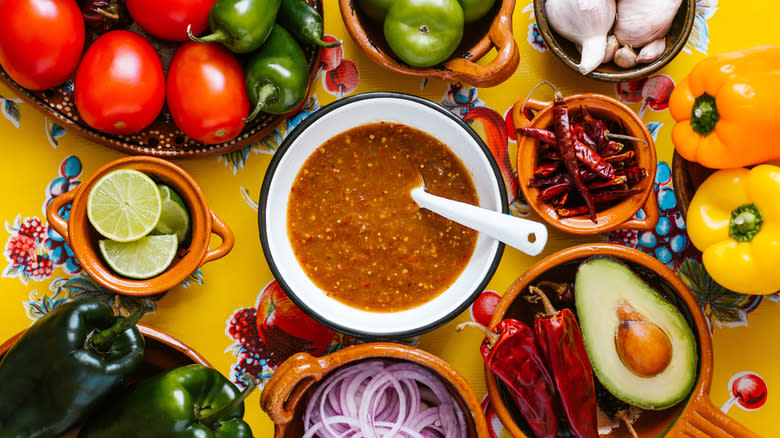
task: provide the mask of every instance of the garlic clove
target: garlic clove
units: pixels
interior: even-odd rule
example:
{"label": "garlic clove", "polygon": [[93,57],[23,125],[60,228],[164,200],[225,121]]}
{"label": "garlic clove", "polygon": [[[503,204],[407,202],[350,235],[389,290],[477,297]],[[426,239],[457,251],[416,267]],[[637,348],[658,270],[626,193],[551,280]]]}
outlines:
{"label": "garlic clove", "polygon": [[642,47],[636,59],[637,63],[648,63],[653,61],[662,55],[666,47],[666,41],[665,36],[649,43]]}
{"label": "garlic clove", "polygon": [[620,0],[617,5],[617,15],[613,32],[621,44],[636,47],[643,46],[666,35],[683,0]]}
{"label": "garlic clove", "polygon": [[583,40],[581,57],[580,62],[577,66],[578,71],[585,76],[590,73],[602,64],[607,45],[607,41],[606,37],[602,35],[588,38]]}
{"label": "garlic clove", "polygon": [[619,48],[616,52],[613,60],[615,64],[622,68],[629,68],[633,67],[637,65],[637,55],[630,46],[624,45],[623,47]]}
{"label": "garlic clove", "polygon": [[616,52],[620,46],[620,45],[617,39],[614,35],[608,35],[607,42],[604,57],[601,64],[611,62],[614,57]]}

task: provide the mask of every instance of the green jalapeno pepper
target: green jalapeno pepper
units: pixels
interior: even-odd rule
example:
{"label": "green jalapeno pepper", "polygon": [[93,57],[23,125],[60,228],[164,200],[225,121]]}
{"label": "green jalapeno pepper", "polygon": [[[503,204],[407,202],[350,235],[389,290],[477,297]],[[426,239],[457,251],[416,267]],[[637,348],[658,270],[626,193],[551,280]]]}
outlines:
{"label": "green jalapeno pepper", "polygon": [[22,335],[0,361],[0,438],[31,438],[58,437],[79,423],[104,402],[109,394],[129,381],[144,362],[144,338],[135,325],[147,309],[142,307],[126,318],[115,316],[112,308],[105,303],[93,301],[75,301],[62,304],[37,321]]}
{"label": "green jalapeno pepper", "polygon": [[180,367],[139,382],[129,388],[102,411],[90,418],[80,432],[79,438],[166,438],[189,437],[210,438],[215,437],[252,438],[251,427],[243,421],[244,399],[256,388],[256,381],[251,376],[244,374],[249,386],[241,393],[234,384],[214,369],[197,364]]}
{"label": "green jalapeno pepper", "polygon": [[234,53],[247,53],[257,49],[266,41],[275,22],[280,5],[280,0],[217,0],[211,7],[209,13],[209,27],[212,33],[201,37],[197,37],[187,30],[191,40],[197,42],[219,42]]}
{"label": "green jalapeno pepper", "polygon": [[281,0],[277,22],[295,37],[299,41],[306,44],[315,44],[327,48],[335,47],[341,44],[340,41],[329,43],[322,39],[324,33],[322,17],[317,11],[304,0]]}
{"label": "green jalapeno pepper", "polygon": [[252,120],[262,111],[273,114],[281,114],[294,110],[305,98],[308,90],[309,74],[307,61],[303,51],[293,37],[281,26],[275,25],[266,43],[256,52],[252,54],[247,64],[246,79],[246,87],[253,109],[250,114],[244,121],[248,123]]}

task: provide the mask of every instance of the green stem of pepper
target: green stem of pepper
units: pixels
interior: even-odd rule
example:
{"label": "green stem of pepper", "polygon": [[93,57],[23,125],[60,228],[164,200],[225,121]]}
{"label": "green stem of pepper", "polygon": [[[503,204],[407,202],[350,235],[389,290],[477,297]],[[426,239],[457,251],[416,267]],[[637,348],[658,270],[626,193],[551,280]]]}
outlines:
{"label": "green stem of pepper", "polygon": [[229,40],[229,36],[225,32],[220,29],[216,29],[213,33],[206,35],[202,37],[198,37],[191,32],[191,25],[188,25],[187,32],[189,39],[195,42],[200,43],[204,43],[219,42],[217,43],[225,42]]}
{"label": "green stem of pepper", "polygon": [[272,100],[272,98],[278,94],[278,89],[274,84],[269,82],[261,85],[251,92],[257,97],[257,103],[250,114],[242,120],[246,123],[250,122],[262,111],[266,104]]}
{"label": "green stem of pepper", "polygon": [[244,373],[242,376],[242,380],[247,383],[247,387],[234,399],[229,403],[213,411],[208,412],[207,414],[198,418],[197,421],[203,424],[209,425],[217,422],[229,412],[233,410],[247,398],[254,390],[257,386],[257,381],[250,373]]}
{"label": "green stem of pepper", "polygon": [[154,309],[154,303],[150,300],[144,300],[142,305],[129,315],[119,320],[112,326],[107,329],[101,331],[95,330],[90,333],[85,342],[85,347],[89,350],[99,353],[106,353],[110,352],[112,346],[117,337],[134,325],[139,322],[144,315]]}
{"label": "green stem of pepper", "polygon": [[729,236],[739,242],[750,242],[760,230],[763,222],[762,214],[755,204],[745,204],[732,211],[729,226]]}
{"label": "green stem of pepper", "polygon": [[693,107],[690,122],[692,129],[697,133],[703,136],[709,135],[714,129],[719,119],[719,115],[716,104],[715,98],[707,93],[704,93],[696,98]]}

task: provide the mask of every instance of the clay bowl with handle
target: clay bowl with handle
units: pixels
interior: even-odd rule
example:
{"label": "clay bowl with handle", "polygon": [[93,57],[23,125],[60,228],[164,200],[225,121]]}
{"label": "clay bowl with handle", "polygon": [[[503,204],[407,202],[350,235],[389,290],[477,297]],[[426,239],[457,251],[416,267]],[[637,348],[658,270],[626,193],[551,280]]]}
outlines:
{"label": "clay bowl with handle", "polygon": [[[134,379],[142,380],[172,369],[191,364],[200,364],[211,368],[210,363],[201,355],[188,345],[176,338],[156,328],[140,323],[136,325],[144,337],[145,342],[144,357],[144,362]],[[0,359],[8,351],[23,334],[24,329],[0,345]],[[77,438],[79,427],[65,434],[62,438]]]}
{"label": "clay bowl with handle", "polygon": [[[233,248],[234,236],[229,227],[209,208],[205,196],[197,183],[184,169],[164,159],[146,156],[135,156],[118,159],[105,164],[74,189],[54,198],[47,207],[46,214],[49,225],[63,237],[74,253],[86,273],[103,287],[123,295],[146,296],[164,292],[178,285],[203,264],[224,257]],[[167,184],[181,197],[190,216],[191,227],[190,237],[180,244],[177,254],[169,267],[162,273],[152,278],[139,280],[126,278],[113,272],[103,259],[98,248],[98,240],[102,238],[92,226],[87,216],[87,206],[89,193],[100,178],[113,171],[126,168],[141,171],[157,182]],[[218,235],[222,241],[216,248],[209,248],[212,233]],[[67,220],[63,216],[67,204],[71,206]]]}
{"label": "clay bowl with handle", "polygon": [[[550,203],[538,200],[540,188],[529,187],[529,182],[540,161],[539,154],[539,141],[518,133],[517,174],[522,192],[528,204],[545,222],[564,232],[580,235],[589,235],[608,232],[617,229],[651,230],[656,226],[659,217],[657,201],[654,191],[654,183],[656,167],[656,151],[653,139],[642,120],[629,108],[615,99],[599,94],[588,93],[573,95],[563,98],[571,116],[579,112],[584,106],[593,117],[622,127],[623,134],[640,139],[644,142],[625,140],[616,140],[625,144],[625,150],[633,149],[637,165],[647,171],[647,176],[630,188],[640,190],[640,192],[613,204],[597,205],[596,224],[586,214],[572,217],[560,218],[555,209]],[[528,127],[554,130],[553,103],[530,99],[517,101],[512,110],[512,119],[516,129]],[[645,214],[640,216],[636,215],[641,208]],[[528,110],[534,114],[530,119]]]}
{"label": "clay bowl with handle", "polygon": [[[425,78],[436,78],[451,81],[465,82],[477,87],[489,87],[497,85],[509,78],[515,71],[519,63],[519,51],[513,34],[512,19],[516,0],[497,0],[492,10],[479,20],[465,25],[461,43],[452,55],[442,63],[431,67],[413,67],[400,60],[391,50],[384,36],[382,23],[372,20],[360,10],[355,0],[338,0],[344,23],[350,35],[360,49],[374,62],[387,69],[401,74]],[[493,48],[497,51],[495,58],[483,65],[477,62]]]}
{"label": "clay bowl with handle", "polygon": [[[613,62],[604,63],[586,76],[598,80],[614,82],[626,82],[648,76],[662,68],[674,59],[686,44],[696,18],[697,0],[682,0],[679,8],[674,17],[670,28],[664,38],[666,43],[664,50],[659,57],[649,63],[641,63],[629,68],[621,68]],[[545,4],[547,0],[534,0],[534,15],[539,32],[547,48],[566,66],[576,71],[580,60],[580,54],[576,45],[556,32],[550,27],[545,10]],[[639,52],[637,47],[634,52]]]}
{"label": "clay bowl with handle", "polygon": [[466,380],[450,365],[439,357],[414,347],[394,343],[378,342],[351,346],[325,356],[317,358],[305,353],[299,353],[291,357],[281,364],[265,385],[260,400],[260,406],[269,416],[275,425],[274,438],[296,438],[304,435],[303,418],[308,400],[320,382],[337,369],[370,359],[383,359],[412,362],[422,366],[439,378],[458,403],[466,419],[469,438],[488,437],[487,423],[479,400]]}
{"label": "clay bowl with handle", "polygon": [[[713,372],[713,354],[711,336],[708,325],[696,299],[678,276],[665,265],[645,253],[624,246],[605,244],[588,244],[567,248],[543,259],[534,265],[514,282],[503,295],[496,308],[490,323],[492,328],[505,318],[514,318],[532,325],[535,312],[543,310],[537,304],[531,305],[521,296],[528,292],[528,286],[543,280],[559,282],[573,282],[578,265],[583,261],[594,256],[610,256],[622,262],[680,311],[693,332],[698,352],[697,373],[692,391],[687,398],[676,405],[663,410],[641,410],[632,425],[640,438],[648,438],[660,436],[677,437],[758,438],[756,434],[728,416],[712,403],[709,395]],[[523,420],[517,412],[506,394],[507,389],[490,370],[486,369],[486,381],[490,400],[501,422],[512,436],[525,437]],[[622,423],[603,436],[626,438],[631,436],[626,426]]]}

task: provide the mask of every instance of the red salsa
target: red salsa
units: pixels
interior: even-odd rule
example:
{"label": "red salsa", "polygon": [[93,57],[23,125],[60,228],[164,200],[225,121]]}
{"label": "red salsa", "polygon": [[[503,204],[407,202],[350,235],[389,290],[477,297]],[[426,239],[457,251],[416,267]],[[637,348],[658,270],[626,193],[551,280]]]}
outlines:
{"label": "red salsa", "polygon": [[410,190],[420,184],[420,174],[424,178],[427,192],[476,205],[478,199],[474,185],[463,164],[442,142],[421,131],[401,124],[377,123],[357,127],[331,138],[316,150],[300,170],[293,184],[288,209],[288,235],[298,261],[313,282],[335,299],[350,306],[369,311],[388,312],[412,308],[431,300],[452,284],[467,264],[475,248],[477,233],[418,206],[410,197]]}

